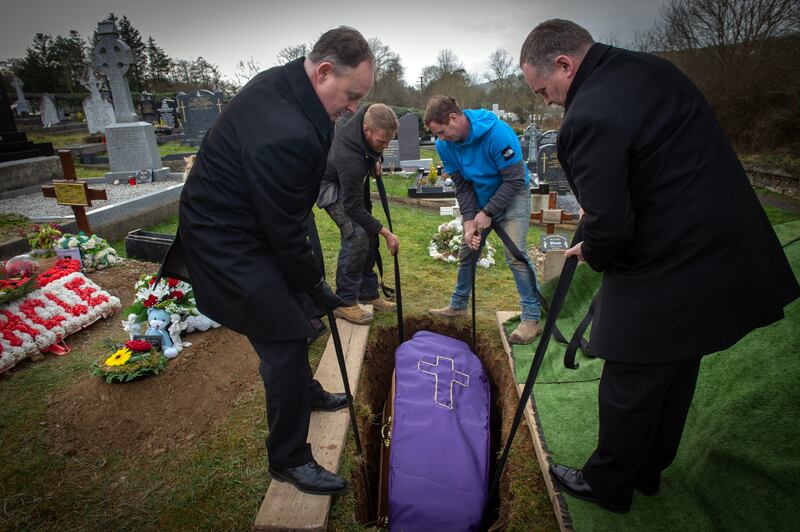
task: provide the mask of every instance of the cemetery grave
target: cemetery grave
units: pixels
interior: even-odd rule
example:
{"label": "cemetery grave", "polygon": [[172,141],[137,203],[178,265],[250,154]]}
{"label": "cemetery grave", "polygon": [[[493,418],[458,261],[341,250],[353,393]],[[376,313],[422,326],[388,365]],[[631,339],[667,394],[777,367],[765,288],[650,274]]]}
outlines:
{"label": "cemetery grave", "polygon": [[[9,528],[180,529],[184,528],[282,530],[290,528],[359,530],[372,527],[382,438],[380,414],[389,389],[398,339],[392,316],[377,316],[373,327],[352,328],[344,334],[352,343],[348,354],[365,457],[357,457],[345,411],[313,418],[310,439],[320,462],[349,479],[350,491],[336,498],[303,496],[285,484],[270,482],[261,440],[267,435],[258,360],[246,338],[222,328],[192,334],[188,346],[159,375],[112,386],[86,369],[109,354],[107,342],[127,339],[120,313],[71,334],[69,356],[45,356],[41,362],[22,361],[0,377],[0,403],[7,407],[0,431],[6,452],[0,459],[0,502]],[[145,122],[138,122],[124,74],[130,62],[129,49],[117,39],[114,26],[101,23],[93,64],[110,79],[115,108],[101,96],[92,72],[83,83],[92,94],[83,102],[89,131],[107,131],[111,173],[97,184],[109,195],[106,202],[93,193],[87,223],[113,218],[115,224],[147,228],[166,212],[176,212],[180,176],[169,174],[148,121],[185,129],[184,143],[196,146],[225,103],[222,94],[202,89],[158,102],[144,92],[137,104]],[[626,524],[554,491],[545,468],[550,457],[545,430],[558,456],[580,455],[559,445],[570,435],[553,429],[561,424],[559,409],[573,397],[542,392],[543,417],[529,405],[526,413],[530,431],[521,428],[497,498],[488,504],[498,517],[494,530],[568,529],[577,523],[588,528],[619,529]],[[508,435],[526,354],[512,351],[503,334],[513,313],[494,311],[515,306],[515,291],[504,259],[494,268],[479,271],[477,352],[491,381],[491,457],[495,457]],[[418,330],[432,330],[470,343],[470,328],[424,318],[425,309],[449,294],[456,273],[452,265],[430,260],[426,246],[441,219],[423,210],[402,206],[391,211],[405,247],[401,260],[407,286],[406,338]],[[529,130],[524,147],[544,184],[533,190],[534,218],[547,226],[547,233],[573,219],[578,206],[569,192],[555,154],[556,131]],[[418,118],[410,113],[401,117],[398,138],[386,149],[385,167],[391,170],[436,168],[437,157],[420,146]],[[113,268],[87,273],[88,279],[126,307],[134,301],[136,281],[157,271],[158,264],[129,259]],[[549,281],[557,275],[568,235],[540,235],[540,228],[531,227],[529,253],[540,276]],[[54,219],[73,215],[72,208],[36,192],[0,199],[0,212]],[[172,237],[136,229],[125,241],[130,254],[158,261]],[[338,390],[339,376],[323,337],[311,345],[310,362],[328,389]],[[329,277],[336,264],[339,234],[325,214],[317,213]],[[402,196],[422,198],[454,198],[454,191],[441,180],[413,190],[402,183]],[[41,123],[53,129],[61,119],[56,100],[41,96]],[[581,309],[597,281],[587,274],[579,284]],[[652,501],[638,523],[666,522]],[[796,342],[797,313],[794,307],[781,333]],[[24,113],[26,102],[21,83],[15,83],[17,113]],[[790,514],[763,501],[787,526],[798,521]],[[747,523],[748,515],[734,512],[725,525]],[[592,394],[586,383],[577,383],[582,401]],[[569,431],[594,428],[572,420]],[[580,433],[580,445],[586,446],[587,433]],[[143,210],[161,201],[160,210]],[[586,361],[584,371],[593,371],[592,361]],[[44,193],[59,196],[53,187]]]}

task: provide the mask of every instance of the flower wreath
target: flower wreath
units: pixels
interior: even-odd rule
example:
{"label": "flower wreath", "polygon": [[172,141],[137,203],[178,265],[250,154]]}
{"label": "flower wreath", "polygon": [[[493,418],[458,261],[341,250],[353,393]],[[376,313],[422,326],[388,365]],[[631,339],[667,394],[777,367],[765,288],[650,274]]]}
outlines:
{"label": "flower wreath", "polygon": [[[437,233],[434,234],[429,244],[429,256],[437,260],[441,260],[450,263],[454,263],[458,261],[458,255],[459,249],[463,241],[463,226],[459,220],[455,219],[439,225]],[[488,268],[495,263],[494,255],[496,250],[487,238],[481,252],[481,257],[478,261],[478,265],[485,268]]]}
{"label": "flower wreath", "polygon": [[121,382],[128,382],[147,375],[158,374],[166,366],[167,358],[156,350],[146,340],[130,340],[122,344],[114,344],[109,341],[105,344],[116,351],[102,362],[96,361],[91,368],[92,375],[104,377],[106,383]]}
{"label": "flower wreath", "polygon": [[104,291],[80,272],[80,261],[61,258],[54,267],[39,275],[36,289],[18,300],[7,303],[0,308],[0,373],[27,357],[45,351],[71,334],[101,318],[105,318],[119,309],[120,305],[119,299]]}
{"label": "flower wreath", "polygon": [[117,254],[117,251],[104,239],[94,234],[88,236],[82,231],[78,234],[63,234],[56,244],[56,249],[79,249],[82,257],[83,267],[87,268],[104,269],[115,265],[122,260]]}
{"label": "flower wreath", "polygon": [[135,285],[136,296],[133,304],[125,311],[123,315],[135,314],[137,322],[147,322],[147,308],[161,308],[171,314],[177,314],[182,320],[190,316],[196,316],[200,314],[197,308],[190,284],[173,278],[163,278],[156,283],[156,274],[143,274]]}

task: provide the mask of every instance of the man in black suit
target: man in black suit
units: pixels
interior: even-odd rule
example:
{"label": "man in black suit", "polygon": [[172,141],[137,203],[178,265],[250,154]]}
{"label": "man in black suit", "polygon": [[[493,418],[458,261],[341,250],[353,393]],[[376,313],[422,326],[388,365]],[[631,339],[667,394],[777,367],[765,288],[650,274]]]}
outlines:
{"label": "man in black suit", "polygon": [[[571,21],[549,20],[534,28],[522,46],[520,64],[527,83],[548,104],[564,105],[565,113],[558,140],[559,161],[583,210],[583,241],[568,251],[604,273],[589,343],[605,362],[598,393],[600,430],[596,450],[580,470],[556,464],[550,467],[553,478],[563,490],[613,511],[627,512],[635,489],[649,496],[658,493],[662,473],[676,455],[703,356],[730,347],[749,332],[783,318],[783,308],[800,295],[800,289],[773,230],[731,146],[700,91],[672,64],[655,56],[595,44],[587,31]],[[744,289],[750,278],[765,284],[760,290]]]}
{"label": "man in black suit", "polygon": [[355,112],[359,102],[373,86],[374,57],[362,35],[352,28],[342,27],[324,33],[307,56],[257,74],[229,103],[206,134],[181,194],[178,234],[162,268],[162,274],[191,281],[199,310],[227,327],[247,336],[260,358],[260,371],[265,386],[269,432],[266,444],[271,476],[312,494],[332,494],[347,488],[344,479],[320,467],[314,460],[307,439],[311,410],[334,410],[347,406],[344,394],[327,394],[313,378],[308,361],[308,342],[316,333],[309,320],[343,304],[323,279],[322,259],[311,210],[317,197],[333,133],[333,121],[347,111]]}

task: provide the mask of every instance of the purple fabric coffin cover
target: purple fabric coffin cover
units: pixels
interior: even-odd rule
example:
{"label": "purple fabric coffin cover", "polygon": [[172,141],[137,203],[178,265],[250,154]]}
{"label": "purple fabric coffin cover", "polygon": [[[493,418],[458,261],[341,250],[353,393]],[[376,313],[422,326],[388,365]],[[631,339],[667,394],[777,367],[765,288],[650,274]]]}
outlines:
{"label": "purple fabric coffin cover", "polygon": [[396,350],[396,381],[389,478],[389,526],[392,531],[455,531],[478,530],[486,501],[490,450],[490,390],[487,376],[479,360],[464,342],[427,331],[420,331]]}

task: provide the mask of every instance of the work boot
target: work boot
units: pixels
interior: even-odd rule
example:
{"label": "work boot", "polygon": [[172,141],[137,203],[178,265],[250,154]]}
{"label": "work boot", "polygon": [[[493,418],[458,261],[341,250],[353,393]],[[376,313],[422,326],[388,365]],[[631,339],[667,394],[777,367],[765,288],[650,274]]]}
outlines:
{"label": "work boot", "polygon": [[534,320],[521,320],[519,325],[511,334],[509,338],[510,343],[515,344],[529,344],[539,335],[539,322]]}
{"label": "work boot", "polygon": [[338,307],[333,312],[337,318],[341,318],[351,323],[359,325],[364,325],[370,323],[373,318],[373,314],[365,311],[357,304],[346,307]]}
{"label": "work boot", "polygon": [[371,300],[366,301],[362,301],[361,303],[371,305],[375,311],[396,312],[397,307],[396,303],[378,297],[378,298]]}
{"label": "work boot", "polygon": [[466,318],[468,314],[467,309],[454,309],[449,305],[440,309],[429,309],[428,314],[434,317],[451,319]]}

